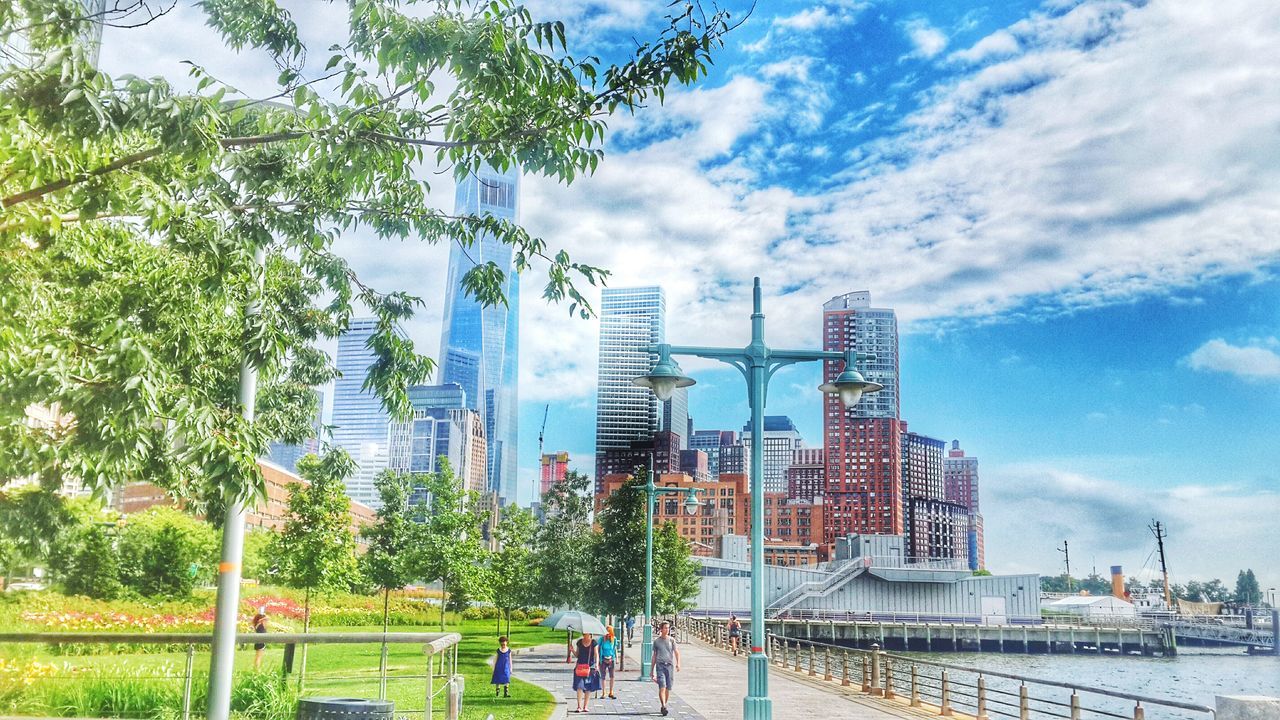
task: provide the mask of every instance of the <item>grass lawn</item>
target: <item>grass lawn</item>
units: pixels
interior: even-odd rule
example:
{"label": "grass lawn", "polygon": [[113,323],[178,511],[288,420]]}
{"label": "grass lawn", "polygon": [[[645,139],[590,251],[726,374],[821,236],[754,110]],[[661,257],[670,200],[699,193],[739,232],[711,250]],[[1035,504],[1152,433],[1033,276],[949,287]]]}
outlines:
{"label": "grass lawn", "polygon": [[[456,621],[446,629],[463,635],[458,652],[460,669],[467,683],[462,716],[468,720],[484,720],[491,712],[497,720],[545,720],[555,705],[550,693],[517,678],[513,680],[510,698],[496,700],[489,682],[492,673],[488,662],[496,650],[496,620]],[[305,696],[377,697],[380,644],[364,645],[318,645],[309,647]],[[172,680],[142,680],[181,689],[181,675],[185,661],[184,653],[69,656],[52,655],[43,647],[10,644],[0,647],[0,657],[11,659],[32,659],[72,668],[97,668],[104,674],[116,675],[121,668],[131,675],[172,675]],[[418,644],[393,644],[389,645],[387,697],[395,702],[397,712],[414,713],[420,718],[426,702],[426,657]],[[516,648],[563,641],[562,634],[543,628],[513,623],[511,629],[511,645]],[[283,647],[268,645],[262,669],[277,673],[282,665]],[[197,686],[205,682],[209,663],[208,651],[198,651],[195,662]],[[252,671],[253,649],[238,650],[236,658],[237,673]],[[381,631],[380,627],[313,628],[317,632],[362,632]],[[391,629],[397,632],[435,632],[439,626],[398,626]],[[433,717],[443,717],[445,702],[443,693],[436,696]],[[30,707],[29,712],[55,715],[53,708]],[[40,679],[44,683],[80,683],[84,680]],[[297,672],[289,680],[296,687]]]}

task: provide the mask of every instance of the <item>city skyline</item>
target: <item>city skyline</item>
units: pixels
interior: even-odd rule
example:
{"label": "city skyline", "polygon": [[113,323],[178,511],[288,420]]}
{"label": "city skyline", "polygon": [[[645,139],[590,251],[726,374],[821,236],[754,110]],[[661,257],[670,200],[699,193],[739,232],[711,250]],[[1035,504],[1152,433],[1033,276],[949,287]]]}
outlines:
{"label": "city skyline", "polygon": [[[1280,579],[1280,563],[1268,549],[1280,481],[1270,449],[1280,411],[1280,244],[1275,235],[1277,90],[1262,79],[1273,72],[1280,8],[1270,3],[1224,0],[1209,12],[1192,4],[1083,1],[1068,3],[769,3],[746,19],[699,87],[669,91],[664,107],[614,119],[599,171],[564,188],[544,177],[522,179],[522,218],[528,229],[579,260],[609,268],[609,286],[665,285],[672,342],[745,343],[746,293],[752,274],[763,275],[772,344],[811,347],[822,342],[819,304],[837,294],[866,289],[899,315],[903,415],[919,432],[952,441],[981,459],[988,556],[995,572],[1060,568],[1056,546],[1069,537],[1085,565],[1143,567],[1152,544],[1144,526],[1157,515],[1169,525],[1171,570],[1190,578],[1227,574],[1220,549],[1229,547],[1239,563]],[[550,402],[546,446],[567,450],[584,471],[593,451],[597,324],[567,319],[564,307],[524,302],[520,378],[522,425],[536,428]],[[101,64],[111,74],[167,75],[181,88],[191,84],[181,60],[198,56],[210,71],[249,92],[274,93],[265,75],[216,42],[191,8],[182,7],[121,45],[122,30],[105,30]],[[449,251],[446,247],[378,243],[357,232],[338,243],[363,279],[382,289],[417,289],[427,304],[405,328],[422,352],[437,358]],[[618,49],[660,22],[660,6],[616,13],[533,5],[534,16],[565,19],[570,42]],[[737,373],[689,361],[684,368],[699,381],[688,401],[697,428],[739,428],[748,414]],[[790,415],[805,438],[821,436],[821,416],[812,401],[822,373],[816,368],[783,369],[775,379],[769,413]],[[524,432],[519,449],[521,482],[537,483],[537,437]],[[298,19],[305,34],[317,37],[336,12],[326,6]],[[432,206],[452,205],[448,184],[433,180]],[[539,277],[523,278],[525,300],[542,292]],[[583,288],[598,312],[599,290]],[[729,2],[739,19],[749,3]]]}

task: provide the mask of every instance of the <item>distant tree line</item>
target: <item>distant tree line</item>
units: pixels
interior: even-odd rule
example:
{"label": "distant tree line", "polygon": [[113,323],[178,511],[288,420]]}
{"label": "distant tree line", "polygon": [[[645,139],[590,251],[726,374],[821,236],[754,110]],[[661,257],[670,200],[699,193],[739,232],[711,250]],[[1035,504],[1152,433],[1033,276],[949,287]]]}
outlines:
{"label": "distant tree line", "polygon": [[[1171,584],[1170,591],[1174,597],[1196,602],[1220,602],[1244,605],[1263,605],[1267,603],[1253,569],[1239,570],[1234,590],[1230,589],[1219,579],[1204,581],[1191,580],[1184,584]],[[1092,595],[1111,594],[1111,581],[1095,573],[1083,578],[1070,578],[1065,574],[1041,577],[1041,590],[1045,592],[1063,593],[1068,592],[1086,592]],[[1163,580],[1157,579],[1144,584],[1135,578],[1128,578],[1125,587],[1128,592],[1151,591],[1163,593]]]}

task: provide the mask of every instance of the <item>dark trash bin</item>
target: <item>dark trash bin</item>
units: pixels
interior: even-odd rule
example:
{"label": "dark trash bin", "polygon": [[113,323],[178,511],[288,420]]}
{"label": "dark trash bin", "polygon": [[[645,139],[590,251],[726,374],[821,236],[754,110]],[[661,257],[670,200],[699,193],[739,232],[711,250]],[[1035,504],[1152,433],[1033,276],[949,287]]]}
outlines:
{"label": "dark trash bin", "polygon": [[373,700],[350,698],[316,697],[299,699],[297,720],[392,720],[394,705],[392,701]]}

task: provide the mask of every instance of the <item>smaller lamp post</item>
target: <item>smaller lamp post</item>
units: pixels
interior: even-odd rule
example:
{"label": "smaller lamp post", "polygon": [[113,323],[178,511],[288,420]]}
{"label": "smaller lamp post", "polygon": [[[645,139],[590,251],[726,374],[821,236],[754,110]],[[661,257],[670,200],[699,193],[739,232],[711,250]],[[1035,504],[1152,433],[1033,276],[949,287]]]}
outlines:
{"label": "smaller lamp post", "polygon": [[[646,575],[645,598],[645,622],[642,628],[642,638],[640,674],[642,681],[652,670],[653,630],[652,626],[653,614],[652,600],[653,590],[653,519],[657,496],[661,494],[683,494],[685,498],[683,505],[685,513],[689,515],[696,514],[700,506],[697,496],[699,490],[692,487],[685,488],[656,486],[654,479],[653,458],[651,454],[645,488],[646,497]],[[680,373],[677,365],[675,372]]]}

